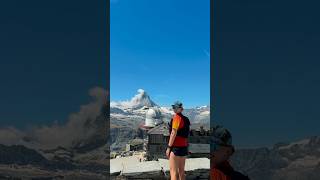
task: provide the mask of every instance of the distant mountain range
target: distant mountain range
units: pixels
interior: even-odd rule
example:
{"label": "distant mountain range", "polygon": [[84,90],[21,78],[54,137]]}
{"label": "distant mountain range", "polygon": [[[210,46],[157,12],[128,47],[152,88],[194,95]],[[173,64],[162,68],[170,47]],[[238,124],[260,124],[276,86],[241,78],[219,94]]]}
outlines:
{"label": "distant mountain range", "polygon": [[[165,122],[169,121],[174,113],[173,112],[170,107],[162,107],[158,105],[151,98],[147,92],[142,89],[139,89],[136,94],[131,100],[127,101],[122,101],[116,102],[112,101],[110,104],[110,117],[111,119],[110,123],[111,139],[111,150],[119,150],[124,149],[125,145],[129,140],[139,137],[139,128],[145,121],[145,115],[148,109],[152,107],[158,107],[160,110],[162,115]],[[190,118],[193,129],[202,126],[209,128],[210,126],[210,106],[203,106],[189,109],[185,109],[184,114]]]}
{"label": "distant mountain range", "polygon": [[[138,123],[134,121],[139,121],[138,124],[144,121],[146,112],[150,107],[158,107],[163,115],[165,120],[169,121],[173,114],[174,114],[170,107],[162,107],[156,104],[150,97],[146,91],[139,89],[137,94],[129,101],[118,101],[120,102],[111,101],[110,106],[110,114],[112,118],[119,120],[126,120],[130,123]],[[197,107],[184,110],[184,114],[189,117],[193,124],[201,124],[209,127],[210,123],[210,106],[200,106],[202,107]],[[111,125],[113,124],[111,121]]]}
{"label": "distant mountain range", "polygon": [[313,137],[307,138],[297,142],[289,143],[279,143],[270,148],[238,149],[232,158],[232,163],[235,168],[249,175],[252,180],[320,180],[320,137]]}

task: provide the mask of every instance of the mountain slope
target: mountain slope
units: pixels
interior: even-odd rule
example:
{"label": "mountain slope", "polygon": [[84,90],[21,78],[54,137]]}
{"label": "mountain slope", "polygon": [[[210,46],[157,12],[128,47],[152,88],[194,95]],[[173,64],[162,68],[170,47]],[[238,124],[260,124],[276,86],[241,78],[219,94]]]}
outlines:
{"label": "mountain slope", "polygon": [[274,147],[270,149],[266,148],[248,149],[243,149],[237,150],[232,159],[232,163],[236,169],[238,169],[248,174],[252,180],[290,180],[294,179],[299,180],[318,180],[320,176],[320,137],[315,136],[310,138],[304,139],[300,141],[291,143],[277,143]]}

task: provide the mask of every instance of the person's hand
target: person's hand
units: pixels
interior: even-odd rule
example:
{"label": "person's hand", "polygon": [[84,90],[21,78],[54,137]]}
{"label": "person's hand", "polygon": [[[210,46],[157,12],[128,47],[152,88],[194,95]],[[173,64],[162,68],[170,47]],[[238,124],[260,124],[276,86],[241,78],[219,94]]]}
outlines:
{"label": "person's hand", "polygon": [[168,147],[166,150],[166,155],[168,158],[169,160],[171,149]]}

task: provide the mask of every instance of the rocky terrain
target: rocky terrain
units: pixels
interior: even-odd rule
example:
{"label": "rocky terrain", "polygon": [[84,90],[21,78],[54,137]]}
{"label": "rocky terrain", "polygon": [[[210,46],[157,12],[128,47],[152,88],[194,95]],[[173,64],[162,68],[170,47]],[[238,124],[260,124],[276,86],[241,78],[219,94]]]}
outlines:
{"label": "rocky terrain", "polygon": [[237,150],[232,159],[232,163],[236,169],[240,170],[246,174],[253,180],[319,180],[320,174],[320,137],[313,137],[307,138],[297,142],[289,143],[278,143],[272,148],[243,149]]}

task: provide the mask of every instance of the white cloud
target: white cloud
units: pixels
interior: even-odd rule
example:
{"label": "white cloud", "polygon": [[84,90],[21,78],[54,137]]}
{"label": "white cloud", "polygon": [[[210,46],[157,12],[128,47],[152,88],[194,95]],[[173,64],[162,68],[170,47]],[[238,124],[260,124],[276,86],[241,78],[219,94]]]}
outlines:
{"label": "white cloud", "polygon": [[[89,137],[98,130],[87,126],[88,122],[95,119],[101,114],[101,110],[102,106],[106,103],[106,97],[107,93],[104,89],[97,87],[90,89],[89,94],[92,98],[92,102],[88,104],[81,106],[79,112],[73,113],[70,115],[66,123],[62,125],[54,124],[43,126],[38,126],[29,128],[28,130],[22,131],[13,127],[0,129],[0,144],[10,145],[15,144],[23,144],[32,148],[42,148],[47,149],[54,148],[58,146],[62,146],[67,147],[71,146],[75,142]],[[31,142],[26,141],[30,140]]]}

